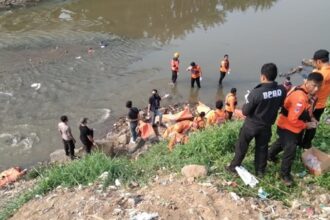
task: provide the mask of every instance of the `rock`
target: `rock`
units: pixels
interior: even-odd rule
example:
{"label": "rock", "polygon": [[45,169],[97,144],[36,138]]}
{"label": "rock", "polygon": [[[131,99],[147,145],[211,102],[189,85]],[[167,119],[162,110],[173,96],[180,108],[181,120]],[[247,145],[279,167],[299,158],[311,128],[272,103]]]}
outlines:
{"label": "rock", "polygon": [[114,142],[107,140],[99,140],[95,141],[96,145],[96,149],[102,152],[108,156],[113,156],[115,155],[114,150],[115,145]]}
{"label": "rock", "polygon": [[329,199],[329,195],[325,194],[323,194],[319,196],[319,199],[320,203],[327,204],[329,204],[330,203]]}
{"label": "rock", "polygon": [[301,205],[301,203],[297,200],[293,200],[291,205],[291,209],[294,210],[295,209],[299,209]]}
{"label": "rock", "polygon": [[128,199],[127,201],[130,205],[134,207],[143,200],[141,195],[136,195],[138,196],[133,196]]}
{"label": "rock", "polygon": [[196,178],[201,177],[205,177],[207,174],[207,170],[205,166],[197,165],[185,165],[181,170],[181,174],[187,178],[194,177]]}
{"label": "rock", "polygon": [[129,139],[128,135],[124,134],[123,134],[119,136],[117,140],[118,140],[119,144],[121,144],[125,145],[129,143]]}
{"label": "rock", "polygon": [[70,158],[67,156],[66,155],[64,150],[62,149],[58,149],[60,150],[57,150],[50,154],[50,162],[52,163],[59,162],[57,163],[62,163],[70,161]]}

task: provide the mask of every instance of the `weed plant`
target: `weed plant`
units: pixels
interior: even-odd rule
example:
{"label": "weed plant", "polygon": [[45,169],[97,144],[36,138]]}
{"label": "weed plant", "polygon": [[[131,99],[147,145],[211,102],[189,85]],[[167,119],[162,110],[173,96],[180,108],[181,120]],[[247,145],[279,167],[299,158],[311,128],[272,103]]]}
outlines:
{"label": "weed plant", "polygon": [[[232,160],[234,153],[234,148],[242,122],[234,121],[223,125],[219,127],[212,127],[208,128],[203,131],[191,134],[188,144],[177,146],[171,154],[167,149],[165,141],[151,147],[150,150],[135,161],[125,157],[109,158],[103,154],[97,152],[80,160],[74,161],[70,164],[53,166],[46,169],[35,170],[35,173],[31,176],[39,176],[38,183],[34,189],[25,193],[7,205],[5,209],[0,212],[0,220],[9,218],[15,211],[25,203],[37,195],[42,195],[52,190],[58,186],[72,187],[81,184],[86,185],[93,182],[104,172],[108,172],[108,177],[104,183],[104,187],[114,183],[117,178],[123,183],[137,182],[141,184],[145,184],[156,175],[158,170],[165,169],[170,172],[179,172],[184,165],[191,164],[198,164],[207,166],[210,172],[209,174],[217,177],[222,180],[238,182],[238,187],[229,187],[218,186],[224,190],[233,191],[242,196],[250,196],[257,197],[257,188],[252,189],[245,185],[240,179],[226,172],[223,168]],[[330,172],[319,177],[315,177],[310,175],[306,177],[296,177],[300,173],[307,172],[302,163],[300,158],[302,150],[298,150],[296,159],[291,172],[295,175],[296,183],[293,187],[285,187],[279,179],[278,172],[280,168],[280,164],[268,164],[266,176],[260,181],[259,186],[269,193],[269,198],[283,201],[287,203],[294,198],[299,198],[302,191],[307,189],[308,186],[316,184],[330,191]],[[327,110],[323,116],[314,141],[314,145],[329,153],[330,140],[329,136],[330,132],[330,126],[325,123],[325,119],[329,117],[329,110]],[[242,165],[250,171],[254,171],[254,143],[252,142],[246,157]],[[273,131],[272,142],[277,139],[276,126],[274,126]]]}

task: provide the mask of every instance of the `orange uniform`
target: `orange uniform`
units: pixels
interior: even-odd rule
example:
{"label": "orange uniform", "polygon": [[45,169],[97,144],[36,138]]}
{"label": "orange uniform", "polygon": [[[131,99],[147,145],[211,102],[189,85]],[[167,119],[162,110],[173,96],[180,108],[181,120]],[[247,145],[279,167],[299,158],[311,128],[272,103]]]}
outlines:
{"label": "orange uniform", "polygon": [[201,69],[199,65],[194,65],[196,66],[192,66],[190,72],[191,70],[191,78],[195,79],[200,77],[201,75]]}
{"label": "orange uniform", "polygon": [[227,60],[222,60],[220,64],[220,72],[222,72],[227,73],[229,70],[229,61]]}
{"label": "orange uniform", "polygon": [[311,106],[307,92],[304,88],[300,87],[294,87],[288,94],[284,101],[284,104],[282,108],[281,113],[278,118],[277,124],[279,128],[285,129],[297,134],[306,128],[306,122],[310,120],[311,110]]}
{"label": "orange uniform", "polygon": [[316,95],[318,98],[318,100],[316,104],[316,109],[322,109],[326,107],[326,103],[328,98],[330,94],[330,65],[326,65],[328,66],[323,66],[320,70],[316,70],[316,72],[318,72],[322,74],[324,79],[322,85],[320,89],[316,94]]}
{"label": "orange uniform", "polygon": [[211,113],[210,114],[207,120],[207,124],[209,125],[213,125],[217,124],[218,125],[224,123],[228,118],[228,114],[223,110],[216,109],[216,110]]}
{"label": "orange uniform", "polygon": [[206,119],[205,117],[203,118],[199,116],[195,118],[194,119],[193,124],[193,128],[196,129],[204,129],[206,125]]}
{"label": "orange uniform", "polygon": [[235,108],[237,104],[237,99],[235,94],[231,93],[230,93],[226,96],[225,103],[225,110],[228,112],[234,112],[235,110]]}
{"label": "orange uniform", "polygon": [[174,58],[174,59],[171,60],[171,70],[177,72],[179,71],[179,60]]}

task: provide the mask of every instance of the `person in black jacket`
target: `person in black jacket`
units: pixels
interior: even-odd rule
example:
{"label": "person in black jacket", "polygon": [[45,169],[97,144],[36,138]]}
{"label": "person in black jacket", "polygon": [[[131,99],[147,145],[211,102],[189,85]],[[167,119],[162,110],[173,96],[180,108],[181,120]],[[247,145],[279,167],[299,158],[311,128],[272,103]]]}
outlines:
{"label": "person in black jacket", "polygon": [[138,125],[139,117],[139,112],[138,108],[134,107],[132,101],[131,102],[130,100],[126,102],[126,106],[129,110],[127,117],[128,121],[129,121],[131,136],[131,143],[135,143],[136,140],[138,135],[136,129]]}
{"label": "person in black jacket", "polygon": [[260,79],[261,83],[257,86],[249,93],[245,97],[246,102],[243,106],[242,111],[246,118],[239,134],[239,139],[236,144],[235,149],[235,155],[229,166],[225,168],[229,171],[236,173],[235,167],[240,166],[247,152],[249,144],[254,137],[255,139],[255,170],[258,177],[263,177],[267,163],[268,146],[271,136],[271,127],[275,122],[279,109],[282,105],[286,96],[286,91],[283,85],[278,85],[275,81],[277,74],[277,68],[275,64],[271,63],[267,63],[262,66]]}
{"label": "person in black jacket", "polygon": [[89,128],[87,125],[88,118],[82,118],[80,122],[79,128],[80,132],[80,139],[82,143],[87,154],[90,154],[91,152],[92,146],[94,145],[93,132],[94,134],[93,129]]}

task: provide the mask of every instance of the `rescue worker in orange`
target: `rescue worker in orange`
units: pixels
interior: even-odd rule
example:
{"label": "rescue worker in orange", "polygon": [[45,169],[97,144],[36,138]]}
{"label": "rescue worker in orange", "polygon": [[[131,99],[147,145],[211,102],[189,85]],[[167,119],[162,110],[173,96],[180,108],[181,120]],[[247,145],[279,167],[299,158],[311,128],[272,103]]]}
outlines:
{"label": "rescue worker in orange", "polygon": [[299,139],[299,134],[305,129],[311,129],[317,127],[317,121],[313,118],[311,106],[311,97],[318,91],[322,84],[323,80],[322,74],[315,72],[309,74],[307,79],[304,84],[294,88],[287,94],[279,116],[277,122],[277,131],[279,138],[272,144],[268,154],[268,160],[271,161],[276,162],[277,160],[276,156],[283,150],[283,154],[281,166],[280,176],[285,185],[290,186],[293,184],[293,179],[291,175],[291,167],[294,161],[297,146]]}
{"label": "rescue worker in orange", "polygon": [[[316,69],[314,71],[322,74],[324,79],[321,87],[317,93],[316,94],[316,99],[317,97],[316,103],[315,110],[313,110],[313,115],[316,120],[319,121],[326,107],[326,103],[328,98],[330,94],[330,71],[329,56],[329,52],[326,50],[321,50],[315,51],[313,58],[314,65]],[[306,130],[304,137],[302,141],[302,147],[307,149],[311,147],[312,145],[312,141],[314,137],[316,132],[316,128]]]}
{"label": "rescue worker in orange", "polygon": [[201,89],[200,82],[202,78],[202,74],[201,67],[194,62],[191,62],[189,67],[188,67],[186,71],[190,71],[191,73],[191,88],[194,88],[195,80],[199,89],[200,87]]}
{"label": "rescue worker in orange", "polygon": [[223,109],[223,101],[221,100],[217,100],[215,106],[216,104],[216,110],[212,111],[209,116],[207,120],[207,125],[219,125],[224,123],[228,118],[228,113],[224,110]]}
{"label": "rescue worker in orange", "polygon": [[232,117],[234,112],[237,105],[237,101],[236,92],[237,92],[236,88],[232,88],[230,93],[228,94],[227,95],[225,101],[225,111],[226,111],[228,115],[228,119],[231,120]]}
{"label": "rescue worker in orange", "polygon": [[175,52],[173,56],[173,60],[172,58],[171,63],[172,79],[172,83],[175,84],[177,80],[179,69],[179,58],[180,54],[177,52]]}
{"label": "rescue worker in orange", "polygon": [[229,58],[227,54],[225,56],[224,54],[224,58],[220,63],[220,74],[219,85],[222,85],[222,82],[225,77],[228,72],[229,74],[230,69],[229,66],[230,68],[229,62]]}

